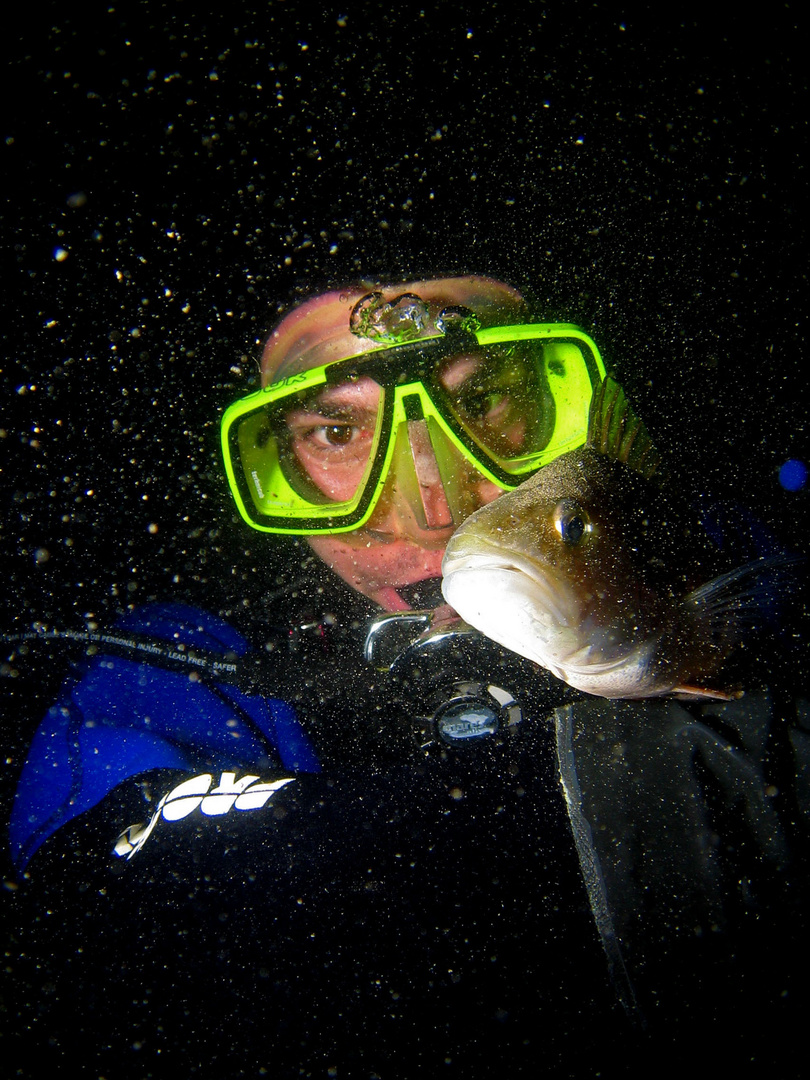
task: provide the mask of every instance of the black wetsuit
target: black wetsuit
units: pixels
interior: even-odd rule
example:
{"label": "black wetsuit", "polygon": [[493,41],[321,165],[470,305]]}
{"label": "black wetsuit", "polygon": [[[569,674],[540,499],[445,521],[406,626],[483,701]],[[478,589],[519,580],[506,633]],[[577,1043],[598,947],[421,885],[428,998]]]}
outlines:
{"label": "black wetsuit", "polygon": [[[365,627],[311,619],[305,630],[283,630],[258,661],[244,638],[219,618],[170,603],[130,613],[108,643],[71,678],[35,736],[19,786],[10,834],[18,885],[4,898],[11,928],[4,995],[7,1075],[166,1076],[512,1077],[645,1075],[666,1060],[692,1068],[772,1064],[790,1076],[793,1033],[802,1002],[802,789],[774,784],[775,761],[793,777],[806,749],[800,716],[764,694],[688,711],[676,702],[625,704],[586,699],[473,635],[404,650],[390,670],[378,671],[362,657]],[[174,657],[147,654],[150,642],[172,646]]]}

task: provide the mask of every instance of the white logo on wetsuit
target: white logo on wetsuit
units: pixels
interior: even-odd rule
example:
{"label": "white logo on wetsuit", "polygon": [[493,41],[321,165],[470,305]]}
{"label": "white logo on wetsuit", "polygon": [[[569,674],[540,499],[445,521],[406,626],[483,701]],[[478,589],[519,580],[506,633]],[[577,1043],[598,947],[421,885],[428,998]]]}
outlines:
{"label": "white logo on wetsuit", "polygon": [[218,786],[211,788],[213,774],[201,774],[179,784],[163,797],[147,825],[132,825],[119,836],[114,847],[115,854],[129,859],[140,849],[151,834],[160,818],[167,821],[179,821],[199,809],[203,815],[211,817],[224,815],[232,810],[245,811],[255,810],[264,807],[273,794],[292,781],[295,777],[286,777],[263,783],[258,776],[248,775],[236,780],[236,772],[222,772]]}

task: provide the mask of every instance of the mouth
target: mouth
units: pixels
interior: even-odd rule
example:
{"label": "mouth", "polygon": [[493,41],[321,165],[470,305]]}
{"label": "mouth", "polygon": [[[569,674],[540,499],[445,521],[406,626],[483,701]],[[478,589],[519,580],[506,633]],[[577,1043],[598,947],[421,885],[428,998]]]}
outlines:
{"label": "mouth", "polygon": [[405,542],[424,550],[444,550],[448,540],[453,534],[454,526],[408,532],[393,530],[383,530],[366,527],[357,531],[358,540],[356,546],[364,546],[370,541],[376,544],[386,546]]}
{"label": "mouth", "polygon": [[402,600],[411,608],[415,610],[436,608],[445,604],[441,587],[442,577],[433,577],[402,586],[398,586],[395,590]]}

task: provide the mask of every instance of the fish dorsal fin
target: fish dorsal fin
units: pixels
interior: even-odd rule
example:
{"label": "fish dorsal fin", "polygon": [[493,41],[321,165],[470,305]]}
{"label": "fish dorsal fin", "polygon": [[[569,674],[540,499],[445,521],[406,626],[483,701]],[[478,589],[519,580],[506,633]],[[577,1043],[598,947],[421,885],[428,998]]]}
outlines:
{"label": "fish dorsal fin", "polygon": [[659,468],[660,458],[643,423],[632,411],[621,386],[608,375],[593,396],[590,409],[587,442],[588,446],[606,456],[625,463],[646,478],[651,478]]}

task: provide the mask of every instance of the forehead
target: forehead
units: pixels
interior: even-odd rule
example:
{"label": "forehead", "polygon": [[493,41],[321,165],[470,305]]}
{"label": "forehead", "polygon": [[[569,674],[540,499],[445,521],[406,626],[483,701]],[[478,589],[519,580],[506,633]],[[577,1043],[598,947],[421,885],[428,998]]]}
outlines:
{"label": "forehead", "polygon": [[385,359],[385,377],[378,368],[376,375],[349,374],[341,381],[336,381],[299,397],[302,407],[317,408],[347,408],[374,407],[379,399],[380,382],[391,385],[414,378],[427,376],[432,382],[438,382],[449,392],[458,392],[475,376],[491,372],[501,372],[505,366],[516,373],[525,371],[525,349],[506,348],[489,346],[476,349],[462,350],[449,356],[445,356],[432,362],[427,356],[417,368],[412,367],[413,358],[398,367],[397,358],[393,355]]}

